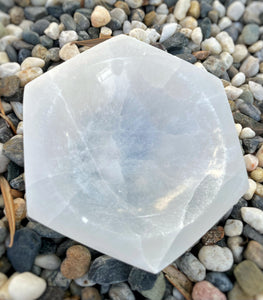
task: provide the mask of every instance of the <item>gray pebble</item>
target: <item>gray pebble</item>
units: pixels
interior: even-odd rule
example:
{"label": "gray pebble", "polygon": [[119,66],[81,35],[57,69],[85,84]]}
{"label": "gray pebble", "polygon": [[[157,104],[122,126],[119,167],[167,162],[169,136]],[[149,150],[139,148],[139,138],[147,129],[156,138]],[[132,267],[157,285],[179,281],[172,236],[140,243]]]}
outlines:
{"label": "gray pebble", "polygon": [[189,53],[184,53],[176,55],[178,57],[181,59],[182,59],[190,63],[194,64],[197,60],[195,56]]}
{"label": "gray pebble", "polygon": [[232,283],[225,273],[217,272],[209,272],[206,276],[205,280],[210,282],[222,292],[226,292],[230,291],[233,287],[233,285]]}
{"label": "gray pebble", "polygon": [[111,300],[135,300],[135,297],[133,293],[129,287],[128,284],[124,283],[120,283],[116,284],[113,284],[110,289],[109,292],[109,296]]}
{"label": "gray pebble", "polygon": [[45,19],[42,19],[37,21],[31,26],[31,30],[39,34],[39,35],[43,35],[46,28],[49,26],[50,22]]}
{"label": "gray pebble", "polygon": [[8,232],[6,227],[3,221],[1,219],[0,221],[0,243],[3,243],[5,240],[7,236],[7,234]]}
{"label": "gray pebble", "polygon": [[58,19],[59,19],[62,14],[64,14],[64,12],[61,6],[48,6],[47,8],[48,14]]}
{"label": "gray pebble", "polygon": [[4,144],[3,148],[3,152],[10,160],[14,162],[18,165],[22,167],[24,166],[24,160],[23,141],[23,136],[21,135],[16,135]]}
{"label": "gray pebble", "polygon": [[27,228],[29,228],[38,233],[41,237],[52,238],[61,238],[64,236],[59,233],[58,233],[47,227],[39,223],[30,221],[27,225]]}
{"label": "gray pebble", "polygon": [[188,45],[188,40],[185,35],[179,32],[177,32],[169,38],[167,39],[162,43],[165,48],[166,48],[168,52],[173,51],[175,49],[179,49],[183,47]]}
{"label": "gray pebble", "polygon": [[253,97],[253,93],[252,95],[251,91],[247,90],[243,90],[245,91],[238,97],[243,100],[244,100],[245,103],[249,104],[253,104],[254,99]]}
{"label": "gray pebble", "polygon": [[60,19],[63,24],[64,24],[65,28],[65,30],[72,30],[76,31],[76,27],[77,27],[75,22],[73,18],[71,18],[73,17],[67,14],[64,14],[60,16]]}
{"label": "gray pebble", "polygon": [[247,77],[252,77],[254,76],[258,73],[259,69],[259,59],[254,57],[255,56],[248,56],[243,62],[240,68],[240,72],[243,72],[246,76]]}
{"label": "gray pebble", "polygon": [[48,286],[44,293],[41,297],[38,298],[38,300],[60,300],[64,298],[64,293],[63,289],[62,289],[58,287]]}
{"label": "gray pebble", "polygon": [[53,47],[53,40],[47,36],[45,35],[44,35],[40,37],[40,43],[45,47],[48,49],[52,47]]}
{"label": "gray pebble", "polygon": [[200,23],[200,25],[199,25],[202,31],[203,36],[203,40],[208,39],[211,35],[211,22],[209,18],[207,17],[203,19]]}
{"label": "gray pebble", "polygon": [[12,0],[1,0],[0,3],[0,10],[1,10],[7,13],[10,8],[14,6],[14,1]]}
{"label": "gray pebble", "polygon": [[252,104],[242,103],[239,106],[238,104],[238,109],[244,114],[252,118],[257,121],[260,121],[261,119],[261,113],[259,109]]}
{"label": "gray pebble", "polygon": [[25,16],[28,20],[35,21],[36,21],[46,16],[47,15],[47,11],[45,7],[27,6],[29,7],[25,7],[24,12]]}
{"label": "gray pebble", "polygon": [[15,178],[10,181],[10,186],[14,189],[18,190],[19,191],[24,191],[25,189],[25,187],[24,174],[23,174],[19,175],[19,176]]}
{"label": "gray pebble", "polygon": [[36,32],[30,31],[25,31],[24,33],[23,31],[22,37],[24,41],[30,44],[35,45],[39,44],[40,42],[39,36]]}
{"label": "gray pebble", "polygon": [[0,143],[4,143],[8,141],[13,135],[11,130],[7,125],[4,119],[1,118],[0,121]]}
{"label": "gray pebble", "polygon": [[226,71],[225,65],[223,61],[214,56],[210,56],[203,62],[203,66],[207,69],[206,70],[218,77],[221,77]]}
{"label": "gray pebble", "polygon": [[251,45],[257,41],[259,37],[259,26],[255,24],[249,24],[245,26],[244,27],[242,31],[241,36],[241,37],[245,44],[247,45]]}
{"label": "gray pebble", "polygon": [[138,8],[139,9],[135,9],[131,11],[131,13],[130,17],[131,21],[138,21],[142,22],[145,16],[145,14],[143,10]]}
{"label": "gray pebble", "polygon": [[251,154],[256,152],[259,147],[260,143],[262,143],[263,142],[263,138],[258,136],[253,137],[255,138],[250,138],[244,139],[242,140],[243,146],[244,151],[245,149],[245,153]]}
{"label": "gray pebble", "polygon": [[34,46],[33,45],[21,40],[19,40],[12,43],[12,44],[15,49],[18,50],[24,49],[28,50],[32,50]]}
{"label": "gray pebble", "polygon": [[240,211],[242,207],[247,207],[248,205],[247,201],[245,199],[241,198],[236,205],[234,205],[231,213],[231,217],[238,220],[242,220],[241,213],[241,211]]}
{"label": "gray pebble", "polygon": [[94,39],[99,37],[99,28],[91,27],[89,28],[88,29],[88,33],[91,39]]}
{"label": "gray pebble", "polygon": [[7,45],[5,51],[7,54],[9,58],[10,62],[17,62],[17,53],[15,49],[12,45]]}
{"label": "gray pebble", "polygon": [[18,63],[21,64],[25,59],[26,58],[31,56],[31,50],[25,49],[20,49],[18,53]]}
{"label": "gray pebble", "polygon": [[59,47],[56,47],[49,49],[49,56],[50,60],[54,62],[58,62],[60,60],[59,53],[60,49]]}
{"label": "gray pebble", "polygon": [[89,19],[82,14],[78,12],[75,12],[74,16],[74,20],[76,24],[76,27],[77,31],[83,31],[87,30],[90,26],[90,22]]}
{"label": "gray pebble", "polygon": [[261,234],[249,225],[247,224],[244,226],[243,233],[244,236],[256,241],[263,245],[263,235]]}
{"label": "gray pebble", "polygon": [[257,195],[254,195],[252,198],[251,202],[253,207],[259,208],[259,209],[263,210],[263,198]]}
{"label": "gray pebble", "polygon": [[68,14],[73,15],[75,11],[79,8],[80,8],[80,1],[76,0],[71,0],[69,1],[64,1],[62,7],[63,11]]}
{"label": "gray pebble", "polygon": [[85,31],[79,31],[78,34],[79,39],[77,40],[86,40],[90,39],[90,38],[89,34]]}

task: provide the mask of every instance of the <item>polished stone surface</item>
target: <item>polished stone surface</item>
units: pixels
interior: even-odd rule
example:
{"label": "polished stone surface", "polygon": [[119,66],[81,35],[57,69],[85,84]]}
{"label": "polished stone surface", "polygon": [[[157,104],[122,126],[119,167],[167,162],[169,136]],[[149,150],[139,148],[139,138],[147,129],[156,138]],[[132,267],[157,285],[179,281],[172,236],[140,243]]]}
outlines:
{"label": "polished stone surface", "polygon": [[26,85],[24,97],[24,128],[25,172],[28,216],[71,238],[125,262],[151,272],[158,272],[174,260],[191,246],[234,205],[247,189],[247,176],[229,105],[221,81],[209,73],[158,49],[126,36],[118,36],[98,45],[51,70]]}

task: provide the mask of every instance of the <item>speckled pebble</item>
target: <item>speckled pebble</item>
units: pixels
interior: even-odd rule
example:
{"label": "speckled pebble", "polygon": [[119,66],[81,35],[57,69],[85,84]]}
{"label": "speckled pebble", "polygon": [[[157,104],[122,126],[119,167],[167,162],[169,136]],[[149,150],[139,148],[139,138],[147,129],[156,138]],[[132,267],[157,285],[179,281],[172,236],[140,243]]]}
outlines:
{"label": "speckled pebble", "polygon": [[28,68],[20,71],[16,73],[16,76],[18,76],[20,80],[20,84],[22,88],[23,87],[29,82],[41,75],[43,74],[43,70],[39,67],[31,67],[33,68]]}
{"label": "speckled pebble", "polygon": [[192,295],[192,299],[195,300],[212,300],[210,299],[217,300],[225,300],[227,299],[225,295],[217,288],[214,285],[207,281],[202,281],[197,283],[196,283],[193,288]]}

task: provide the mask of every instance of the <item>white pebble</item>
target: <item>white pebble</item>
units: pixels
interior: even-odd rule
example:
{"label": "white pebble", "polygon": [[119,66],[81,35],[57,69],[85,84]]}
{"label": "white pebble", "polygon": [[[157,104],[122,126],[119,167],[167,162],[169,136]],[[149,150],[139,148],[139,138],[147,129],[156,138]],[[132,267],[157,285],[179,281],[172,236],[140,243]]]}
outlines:
{"label": "white pebble", "polygon": [[176,20],[174,14],[170,13],[171,14],[168,14],[167,18],[166,23],[176,23]]}
{"label": "white pebble", "polygon": [[166,40],[170,37],[175,33],[178,26],[178,24],[176,23],[169,23],[164,25],[161,33],[160,40],[159,40],[161,43]]}
{"label": "white pebble", "polygon": [[239,63],[245,59],[248,54],[248,51],[246,46],[242,44],[238,44],[237,46],[236,44],[234,51],[232,55],[234,60],[234,63]]}
{"label": "white pebble", "polygon": [[149,44],[150,42],[148,35],[145,30],[139,28],[135,28],[133,29],[129,32],[129,36],[133,37],[141,41],[145,42]]}
{"label": "white pebble", "polygon": [[237,133],[238,137],[240,134],[242,129],[242,125],[238,123],[236,123],[235,126]]}
{"label": "white pebble", "polygon": [[33,300],[39,298],[44,292],[46,288],[46,281],[43,279],[29,272],[24,272],[14,277],[10,282],[8,288],[8,290],[12,299],[13,300]]}
{"label": "white pebble", "polygon": [[263,99],[263,88],[261,84],[260,86],[260,84],[253,81],[249,81],[249,86],[250,90],[255,98],[257,100],[262,101]]}
{"label": "white pebble", "polygon": [[156,14],[155,18],[154,19],[153,24],[156,25],[156,24],[161,25],[165,23],[166,23],[167,15],[161,14]]}
{"label": "white pebble", "polygon": [[147,26],[143,23],[139,21],[135,20],[133,20],[131,24],[131,29],[138,28],[145,30],[147,29]]}
{"label": "white pebble", "polygon": [[78,35],[75,31],[71,30],[67,30],[69,31],[62,31],[60,34],[59,39],[59,43],[61,49],[65,44],[66,44],[70,42],[78,40]]}
{"label": "white pebble", "polygon": [[248,56],[242,63],[242,64],[239,70],[245,74],[247,76],[245,77],[250,77],[254,76],[258,73],[259,69],[259,59],[253,56]]}
{"label": "white pebble", "polygon": [[34,79],[38,77],[43,74],[43,70],[41,68],[37,67],[33,67],[31,68],[27,68],[29,69],[22,70],[16,73],[16,77],[17,75],[20,79],[20,85],[23,87],[28,83]]}
{"label": "white pebble", "polygon": [[245,7],[243,3],[239,1],[236,1],[229,5],[229,6],[227,10],[227,16],[233,21],[238,21],[241,17],[243,14],[245,10]]}
{"label": "white pebble", "polygon": [[251,200],[256,190],[257,186],[255,181],[249,178],[248,181],[249,186],[247,191],[246,192],[243,196],[243,198],[247,200]]}
{"label": "white pebble", "polygon": [[221,32],[221,31],[218,25],[216,24],[211,24],[211,35],[212,37],[216,37],[217,34]]}
{"label": "white pebble", "polygon": [[112,30],[110,28],[103,26],[102,28],[101,26],[100,33],[102,36],[111,36],[112,34]]}
{"label": "white pebble", "polygon": [[126,19],[127,21],[127,16],[123,9],[119,8],[114,8],[114,9],[110,11],[110,14],[112,19],[114,18],[118,20],[122,25]]}
{"label": "white pebble", "polygon": [[175,6],[174,13],[174,15],[177,20],[181,20],[185,18],[188,10],[190,7],[190,0],[178,0]]}
{"label": "white pebble", "polygon": [[228,238],[227,243],[228,247],[231,249],[233,256],[235,264],[241,262],[243,257],[242,258],[243,249],[244,251],[244,246],[241,245],[244,244],[244,241],[242,237],[240,236],[233,236]]}
{"label": "white pebble", "polygon": [[216,55],[221,53],[222,52],[222,48],[220,44],[214,37],[211,37],[202,42],[201,46],[202,50],[210,51],[212,55],[213,54],[217,54]]}
{"label": "white pebble", "polygon": [[250,172],[254,170],[258,167],[259,162],[258,158],[254,155],[251,154],[247,154],[243,156],[245,163],[247,171]]}
{"label": "white pebble", "polygon": [[38,67],[43,68],[45,64],[45,61],[43,59],[36,57],[28,57],[22,62],[21,66],[21,70],[23,70],[33,67]]}
{"label": "white pebble", "polygon": [[[193,31],[189,28],[181,28],[180,31],[182,33],[188,38],[191,38],[192,32]],[[192,43],[195,45],[196,45],[198,44]],[[188,46],[190,49],[189,45],[188,43]]]}
{"label": "white pebble", "polygon": [[34,264],[42,268],[50,270],[54,270],[58,269],[61,263],[61,261],[59,257],[54,254],[39,254],[41,255],[36,256]]}
{"label": "white pebble", "polygon": [[243,225],[242,221],[233,219],[228,219],[225,224],[224,229],[225,235],[231,237],[241,235],[243,230]]}
{"label": "white pebble", "polygon": [[65,61],[70,59],[74,57],[80,53],[78,48],[75,44],[67,43],[60,49],[59,53],[59,57],[63,60]]}
{"label": "white pebble", "polygon": [[230,270],[233,264],[233,257],[232,253],[230,249],[226,247],[221,247],[216,245],[212,245],[210,246],[203,246],[199,252],[198,256],[201,263],[205,266],[207,270],[220,272],[224,272]]}
{"label": "white pebble", "polygon": [[242,129],[239,137],[241,138],[239,139],[244,139],[251,138],[255,137],[256,133],[250,128],[248,127],[246,127]]}
{"label": "white pebble", "polygon": [[9,35],[12,35],[18,38],[18,39],[22,39],[22,35],[23,31],[20,27],[13,24],[10,24],[6,26],[6,30]]}
{"label": "white pebble", "polygon": [[31,30],[31,26],[35,23],[33,21],[27,20],[26,19],[22,21],[19,25],[19,26],[23,31],[27,31]]}
{"label": "white pebble", "polygon": [[225,87],[225,91],[228,99],[231,100],[236,100],[243,92],[243,90],[239,88],[229,85],[230,86]]}
{"label": "white pebble", "polygon": [[126,20],[123,25],[123,33],[125,34],[129,34],[129,33],[131,30],[132,29],[131,24],[128,20]]}
{"label": "white pebble", "polygon": [[252,207],[242,207],[241,210],[241,215],[243,220],[252,227],[256,230],[261,234],[263,234],[263,211],[260,209]]}
{"label": "white pebble", "polygon": [[159,14],[168,15],[169,11],[166,4],[165,3],[161,3],[163,4],[160,4],[156,10],[156,13]]}
{"label": "white pebble", "polygon": [[150,41],[150,43],[154,43],[160,38],[160,34],[153,28],[148,28],[146,31],[147,34]]}
{"label": "white pebble", "polygon": [[243,72],[239,72],[232,78],[231,83],[232,85],[238,87],[240,86],[245,82],[246,78],[245,74]]}
{"label": "white pebble", "polygon": [[7,166],[10,161],[3,153],[3,145],[4,144],[0,143],[0,173],[4,173],[7,169]]}
{"label": "white pebble", "polygon": [[9,58],[6,52],[2,51],[0,51],[0,65],[4,64],[5,63],[10,62]]}
{"label": "white pebble", "polygon": [[232,21],[227,17],[224,17],[220,19],[218,23],[219,28],[222,30],[223,30],[232,25]]}
{"label": "white pebble", "polygon": [[226,10],[225,7],[220,1],[217,0],[213,2],[213,9],[217,11],[220,18],[224,17],[225,15]]}
{"label": "white pebble", "polygon": [[6,77],[14,75],[19,71],[20,71],[20,65],[17,63],[13,62],[9,62],[9,63],[2,64],[0,67],[0,78]]}
{"label": "white pebble", "polygon": [[57,40],[59,38],[60,32],[59,25],[55,22],[51,22],[53,23],[50,23],[48,27],[45,29],[44,33],[50,38],[54,40]]}
{"label": "white pebble", "polygon": [[141,5],[142,7],[143,1],[144,0],[125,0],[125,1],[128,5],[130,8],[139,8]]}
{"label": "white pebble", "polygon": [[219,42],[221,46],[223,51],[229,52],[231,55],[234,52],[235,48],[235,47],[234,43],[232,39],[228,34],[227,32],[223,31],[216,36],[216,38]]}
{"label": "white pebble", "polygon": [[221,60],[224,62],[226,69],[227,71],[230,68],[233,63],[233,58],[231,54],[227,52],[222,52],[220,55]]}
{"label": "white pebble", "polygon": [[9,45],[18,40],[20,40],[15,36],[11,35],[7,35],[5,36],[0,39],[0,51],[5,51],[6,48],[8,44]]}
{"label": "white pebble", "polygon": [[201,41],[202,41],[203,37],[202,31],[200,27],[195,27],[197,28],[193,29],[191,36],[192,41],[196,44],[199,45],[200,45]]}
{"label": "white pebble", "polygon": [[261,40],[260,40],[256,42],[249,47],[248,50],[250,53],[255,53],[261,50],[262,48],[263,50],[263,41]]}

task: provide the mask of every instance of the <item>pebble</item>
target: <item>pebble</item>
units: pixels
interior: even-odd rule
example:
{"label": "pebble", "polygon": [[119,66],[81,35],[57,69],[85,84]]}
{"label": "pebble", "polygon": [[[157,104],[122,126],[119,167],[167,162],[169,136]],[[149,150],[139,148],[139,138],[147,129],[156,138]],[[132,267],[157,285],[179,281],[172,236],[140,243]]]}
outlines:
{"label": "pebble", "polygon": [[7,248],[7,256],[13,267],[16,271],[21,272],[30,271],[33,265],[36,255],[37,255],[41,245],[41,239],[38,234],[31,230],[27,228],[23,228],[16,231],[12,248]]}
{"label": "pebble", "polygon": [[203,36],[202,31],[200,27],[196,27],[192,32],[191,34],[191,38],[193,42],[197,45],[200,45],[201,41],[202,43]]}
{"label": "pebble", "polygon": [[30,44],[35,45],[39,44],[40,42],[39,36],[36,32],[30,31],[25,31],[27,32],[23,32],[22,37],[24,41]]}
{"label": "pebble", "polygon": [[236,131],[238,136],[240,135],[242,128],[241,124],[237,124],[239,123],[235,124]]}
{"label": "pebble", "polygon": [[216,243],[224,238],[224,230],[222,226],[216,226],[212,228],[204,235],[203,235],[202,239],[202,243],[205,245],[212,245],[216,244]]}
{"label": "pebble", "polygon": [[259,209],[263,210],[263,198],[257,195],[254,195],[251,201],[253,207],[259,208]]}
{"label": "pebble", "polygon": [[199,252],[198,257],[201,263],[205,266],[207,270],[223,272],[227,271],[232,267],[233,263],[233,257],[232,253],[230,249],[226,247],[221,247],[216,245],[212,245],[210,246],[203,246]]}
{"label": "pebble", "polygon": [[0,173],[3,173],[7,171],[7,167],[10,161],[3,153],[3,145],[4,144],[0,143]]}
{"label": "pebble", "polygon": [[132,267],[122,262],[110,257],[106,255],[102,255],[95,259],[92,263],[89,270],[89,279],[99,284],[112,284],[127,281],[129,275]]}
{"label": "pebble", "polygon": [[18,37],[11,35],[7,35],[3,37],[0,40],[0,51],[5,51],[7,45],[11,44],[15,44],[13,43],[19,40]]}
{"label": "pebble", "polygon": [[251,45],[257,41],[258,41],[259,37],[259,26],[255,24],[247,24],[249,25],[245,25],[242,31],[241,36],[242,39],[246,45]]}
{"label": "pebble", "polygon": [[263,167],[263,144],[259,149],[256,154],[257,159],[258,157],[259,164],[257,164],[261,167]]}
{"label": "pebble", "polygon": [[49,26],[50,22],[48,20],[42,19],[37,21],[31,26],[31,29],[32,31],[37,33],[39,35],[43,35],[46,28]]}
{"label": "pebble", "polygon": [[233,63],[233,57],[227,52],[223,52],[220,54],[220,58],[225,65],[227,71],[232,65]]}
{"label": "pebble", "polygon": [[68,43],[72,42],[73,41],[77,41],[78,39],[78,35],[75,31],[71,30],[67,30],[69,31],[62,31],[59,37],[59,44],[61,48]]}
{"label": "pebble", "polygon": [[29,68],[36,67],[43,68],[45,64],[45,61],[43,59],[35,57],[29,57],[25,59],[21,65],[21,70],[25,70]]}
{"label": "pebble", "polygon": [[[2,65],[2,64],[10,62],[10,60],[6,50],[4,51],[6,52],[2,51],[0,53],[0,65]],[[9,46],[8,44],[6,48]]]}
{"label": "pebble", "polygon": [[237,44],[239,45],[235,45],[235,48],[233,53],[232,54],[234,61],[234,63],[239,63],[243,61],[247,56],[248,55],[248,51],[246,46],[242,44]]}
{"label": "pebble", "polygon": [[59,257],[54,254],[39,254],[41,255],[37,255],[35,259],[34,264],[42,268],[49,270],[54,270],[58,269],[61,263],[61,261]]}
{"label": "pebble", "polygon": [[24,60],[26,57],[30,57],[31,55],[31,50],[25,49],[21,49],[20,51],[19,49],[18,56],[18,62],[21,64]]}
{"label": "pebble", "polygon": [[210,272],[206,274],[205,280],[210,282],[212,284],[222,292],[226,292],[230,291],[233,287],[233,284],[225,273],[217,272]]}
{"label": "pebble", "polygon": [[240,1],[236,1],[234,2],[228,6],[227,11],[226,13],[229,18],[233,21],[238,21],[242,16],[245,10],[245,8],[244,4]]}
{"label": "pebble", "polygon": [[204,266],[201,263],[192,253],[188,252],[186,253],[176,260],[176,263],[179,268],[191,281],[196,282],[204,280],[206,274],[206,270]]}
{"label": "pebble", "polygon": [[251,207],[242,207],[241,210],[241,214],[244,221],[260,233],[263,234],[263,211],[257,208]]}
{"label": "pebble", "polygon": [[47,11],[45,7],[39,7],[27,6],[26,8],[25,6],[24,12],[26,19],[30,20],[35,22],[36,21],[46,16],[47,16]]}
{"label": "pebble", "polygon": [[224,229],[225,235],[231,237],[241,235],[243,230],[243,225],[242,221],[233,219],[228,219],[225,224]]}
{"label": "pebble", "polygon": [[240,72],[239,72],[232,78],[231,83],[233,86],[238,87],[245,83],[246,77],[244,73]]}
{"label": "pebble", "polygon": [[23,30],[20,27],[13,24],[10,24],[6,26],[6,30],[7,34],[17,37],[19,39],[23,38],[22,37]]}
{"label": "pebble", "polygon": [[90,265],[91,257],[89,250],[85,247],[80,245],[75,245],[67,249],[66,256],[66,257],[61,264],[61,272],[63,276],[69,279],[75,279],[80,277],[84,275],[88,270]]}
{"label": "pebble", "polygon": [[243,197],[245,198],[243,199],[250,200],[251,200],[256,190],[256,182],[253,180],[249,178],[248,180],[249,186],[248,190],[246,192]]}
{"label": "pebble", "polygon": [[5,77],[1,79],[0,80],[0,92],[1,96],[10,97],[14,95],[18,92],[20,84],[20,81],[18,77],[14,75],[12,76]]}
{"label": "pebble", "polygon": [[212,37],[208,39],[206,39],[206,40],[202,42],[201,46],[202,50],[210,51],[212,55],[213,54],[220,54],[222,52],[222,48],[219,42],[213,37]]}
{"label": "pebble", "polygon": [[[150,12],[145,15],[144,22],[147,27],[150,27],[153,23],[156,17],[156,12],[154,11],[152,11]],[[174,31],[172,34],[173,34],[176,32]],[[175,22],[174,25],[176,26]]]}
{"label": "pebble", "polygon": [[7,236],[8,232],[6,227],[3,221],[1,219],[0,222],[0,241],[2,244],[5,240]]}
{"label": "pebble", "polygon": [[0,78],[2,78],[12,76],[16,74],[20,69],[20,65],[18,63],[14,62],[8,62],[10,63],[5,63],[1,65],[0,66]]}
{"label": "pebble", "polygon": [[178,0],[175,6],[174,11],[174,15],[176,19],[180,21],[186,17],[187,12],[190,7],[190,0]]}
{"label": "pebble", "polygon": [[150,40],[147,33],[146,32],[146,31],[140,28],[135,28],[133,29],[129,32],[129,36],[133,37],[141,41],[149,44],[150,42]]}
{"label": "pebble", "polygon": [[262,101],[263,99],[263,86],[260,84],[253,81],[249,81],[249,88],[256,100]]}
{"label": "pebble", "polygon": [[109,296],[111,300],[135,300],[135,297],[133,293],[129,287],[128,284],[124,283],[120,283],[116,284],[113,284],[110,289],[109,292]]}
{"label": "pebble", "polygon": [[64,26],[65,30],[71,30],[76,31],[76,28],[77,26],[74,20],[71,15],[66,14],[62,14],[60,17],[60,20]]}
{"label": "pebble", "polygon": [[226,8],[225,7],[220,1],[216,0],[217,1],[213,1],[213,9],[217,11],[220,18],[224,17],[226,12]]}
{"label": "pebble", "polygon": [[115,9],[111,10],[110,14],[111,16],[111,18],[117,19],[121,24],[121,25],[123,24],[126,19],[127,21],[127,16],[123,9],[119,8],[113,8]]}
{"label": "pebble", "polygon": [[255,155],[249,154],[247,154],[243,156],[245,163],[247,171],[250,172],[256,169],[258,165],[259,161],[257,157]]}
{"label": "pebble", "polygon": [[255,229],[250,226],[250,225],[247,224],[244,226],[243,233],[244,236],[256,241],[263,245],[263,239],[262,235],[255,230]]}
{"label": "pebble", "polygon": [[255,137],[256,133],[250,128],[248,127],[246,127],[242,129],[240,135],[239,134],[240,139],[246,139]]}
{"label": "pebble", "polygon": [[143,295],[145,297],[151,299],[161,300],[163,298],[165,291],[165,282],[163,273],[155,274],[149,273],[142,270],[136,268],[132,268],[129,275],[128,282],[132,289],[137,291]]}
{"label": "pebble", "polygon": [[191,1],[189,10],[188,11],[188,15],[189,15],[195,18],[196,19],[198,19],[200,15],[200,5],[198,1],[194,0],[192,1]]}
{"label": "pebble", "polygon": [[63,235],[62,235],[51,229],[46,227],[43,225],[39,223],[30,221],[29,223],[28,221],[27,228],[34,230],[37,233],[42,237],[54,239],[58,239],[63,238]]}
{"label": "pebble", "polygon": [[45,29],[44,33],[49,37],[54,40],[57,40],[59,38],[60,32],[59,25],[55,22],[51,22],[53,23],[50,23],[48,27]]}
{"label": "pebble", "polygon": [[9,11],[10,19],[13,24],[18,25],[21,23],[24,18],[24,11],[21,7],[17,6],[12,7]]}
{"label": "pebble", "polygon": [[256,42],[249,47],[248,50],[250,53],[255,53],[261,50],[262,48],[263,50],[263,41],[261,40],[260,40]]}
{"label": "pebble", "polygon": [[28,68],[24,70],[22,70],[15,74],[19,77],[20,81],[21,88],[22,87],[23,87],[28,83],[34,79],[38,77],[43,74],[43,70],[41,68],[37,67],[31,67],[33,68]]}
{"label": "pebble", "polygon": [[231,55],[234,52],[235,48],[235,47],[234,43],[232,39],[227,32],[223,31],[218,34],[217,34],[216,38],[220,44],[221,46],[223,51],[229,52]]}
{"label": "pebble", "polygon": [[227,241],[227,246],[231,249],[233,256],[235,264],[236,263],[238,263],[242,261],[242,255],[244,248],[244,241],[242,237],[240,236],[231,236],[233,237],[229,237]]}
{"label": "pebble", "polygon": [[138,28],[143,29],[145,31],[147,28],[147,26],[143,23],[139,21],[132,21],[131,25],[131,29]]}
{"label": "pebble", "polygon": [[250,173],[250,177],[255,181],[258,182],[262,182],[263,180],[263,169],[259,167],[258,167]]}
{"label": "pebble", "polygon": [[228,294],[228,300],[255,300],[254,297],[252,297],[248,295],[245,293],[244,292],[241,288],[237,282],[236,281],[233,288]]}
{"label": "pebble", "polygon": [[23,136],[19,135],[16,135],[8,141],[3,145],[3,154],[18,165],[22,167],[24,166],[23,147]]}
{"label": "pebble", "polygon": [[210,299],[217,300],[227,300],[226,296],[217,288],[214,285],[207,281],[203,281],[196,283],[193,288],[192,295],[192,299],[195,300],[212,300]]}
{"label": "pebble", "polygon": [[65,61],[74,57],[80,53],[78,48],[75,44],[67,43],[60,49],[59,53],[59,57],[63,60]]}
{"label": "pebble", "polygon": [[99,6],[96,6],[91,15],[91,22],[93,27],[101,27],[107,25],[111,20],[111,16],[107,9],[106,10],[103,6],[97,5]]}
{"label": "pebble", "polygon": [[210,56],[203,62],[203,66],[207,69],[206,70],[218,77],[220,77],[225,73],[226,69],[225,65],[221,60],[214,56]]}
{"label": "pebble", "polygon": [[1,23],[5,26],[9,24],[10,22],[10,15],[9,15],[5,13],[0,10],[0,23]]}
{"label": "pebble", "polygon": [[242,289],[245,293],[251,296],[254,296],[259,294],[263,292],[263,284],[262,286],[263,278],[263,274],[254,262],[247,260],[245,260],[240,263],[234,268],[234,274],[238,283]]}
{"label": "pebble", "polygon": [[90,280],[88,277],[88,275],[90,274],[86,273],[84,275],[78,278],[74,279],[74,281],[78,286],[85,287],[90,286],[94,286],[96,283]]}
{"label": "pebble", "polygon": [[45,280],[29,272],[26,272],[19,274],[10,280],[10,282],[8,286],[8,291],[13,300],[33,300],[39,298],[44,292],[46,288],[46,284]]}
{"label": "pebble", "polygon": [[244,253],[244,257],[249,260],[254,262],[259,268],[263,269],[263,245],[262,245],[256,241],[252,240],[253,241],[249,241],[249,242],[246,249]]}
{"label": "pebble", "polygon": [[143,2],[142,0],[125,0],[125,1],[128,5],[129,7],[134,9],[138,8],[142,6]]}
{"label": "pebble", "polygon": [[90,22],[88,18],[81,13],[77,12],[75,12],[74,16],[74,20],[77,26],[77,31],[87,30],[90,26]]}
{"label": "pebble", "polygon": [[81,290],[81,300],[101,300],[101,297],[98,290],[96,288],[92,287],[85,287],[85,288]]}
{"label": "pebble", "polygon": [[103,26],[105,27],[101,27],[100,32],[100,37],[111,36],[112,34],[112,30],[110,28]]}
{"label": "pebble", "polygon": [[161,4],[157,7],[156,12],[158,14],[168,15],[169,13],[169,11],[167,5],[164,3]]}
{"label": "pebble", "polygon": [[[13,46],[9,45],[7,45],[4,53],[6,52],[7,55],[9,60],[12,62],[17,62],[17,52],[14,48]],[[6,62],[8,62],[7,60]],[[0,63],[1,65],[1,61]]]}
{"label": "pebble", "polygon": [[247,76],[245,77],[252,77],[256,75],[258,73],[259,69],[259,59],[252,56],[248,56],[241,65],[240,70],[242,72]]}
{"label": "pebble", "polygon": [[223,19],[222,17],[218,23],[218,25],[221,31],[222,31],[232,25],[232,20],[231,22],[230,18],[226,17],[223,17]]}
{"label": "pebble", "polygon": [[243,90],[241,89],[230,85],[230,86],[225,87],[225,90],[228,100],[235,100],[239,98],[239,97],[243,92]]}

